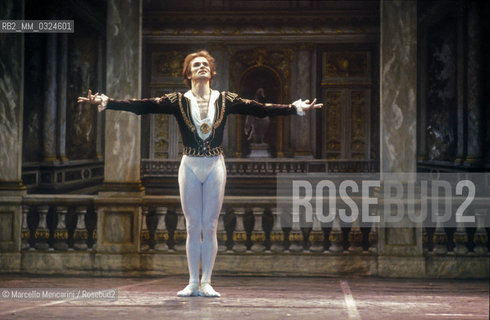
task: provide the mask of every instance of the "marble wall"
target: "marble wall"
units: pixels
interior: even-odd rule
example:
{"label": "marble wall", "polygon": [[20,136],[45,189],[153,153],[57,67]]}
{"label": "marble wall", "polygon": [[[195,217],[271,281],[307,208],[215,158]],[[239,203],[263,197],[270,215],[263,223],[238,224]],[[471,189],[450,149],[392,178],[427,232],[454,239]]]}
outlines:
{"label": "marble wall", "polygon": [[427,51],[422,54],[426,54],[427,64],[427,68],[423,71],[427,77],[426,100],[426,110],[425,110],[427,122],[425,127],[427,140],[427,148],[426,152],[427,160],[433,160],[454,161],[456,156],[457,132],[457,39],[454,35],[457,34],[457,24],[454,23],[454,19],[451,17],[434,24],[428,31],[427,38]]}
{"label": "marble wall", "polygon": [[[23,93],[24,87],[23,83],[24,65],[24,35],[17,33],[0,33],[0,76],[0,174],[0,182],[20,182],[21,176],[22,150],[22,130],[23,108]],[[20,1],[9,0],[0,2],[0,20],[23,19],[24,2]]]}
{"label": "marble wall", "polygon": [[24,96],[24,113],[23,136],[23,163],[42,162],[42,139],[43,99],[35,99],[32,97],[43,97],[44,89],[44,48],[45,44],[43,41],[44,37],[37,34],[25,34],[25,54],[27,58],[25,60],[25,74],[24,83],[25,87]]}
{"label": "marble wall", "polygon": [[91,89],[94,93],[102,90],[97,80],[98,68],[98,39],[94,37],[91,31],[79,25],[75,34],[71,35],[69,40],[68,65],[68,75],[67,100],[66,105],[67,109],[66,116],[66,152],[69,159],[94,159],[96,155],[97,113],[96,108],[87,104],[81,104],[77,103],[76,98]]}

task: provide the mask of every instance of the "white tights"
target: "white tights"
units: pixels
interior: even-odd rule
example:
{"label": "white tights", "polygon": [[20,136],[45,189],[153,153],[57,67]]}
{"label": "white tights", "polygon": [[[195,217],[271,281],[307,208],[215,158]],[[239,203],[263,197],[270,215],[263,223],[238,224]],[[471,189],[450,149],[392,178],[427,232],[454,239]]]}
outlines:
{"label": "white tights", "polygon": [[[202,267],[201,288],[210,288],[211,276],[217,252],[217,229],[219,214],[223,203],[226,180],[226,169],[223,156],[207,157],[192,157],[184,155],[180,165],[178,177],[181,202],[186,221],[187,234],[186,249],[189,274],[189,283],[193,289],[197,288],[199,277],[199,269],[200,261]],[[191,290],[190,295],[197,295],[196,290]],[[218,296],[216,292],[208,295]]]}

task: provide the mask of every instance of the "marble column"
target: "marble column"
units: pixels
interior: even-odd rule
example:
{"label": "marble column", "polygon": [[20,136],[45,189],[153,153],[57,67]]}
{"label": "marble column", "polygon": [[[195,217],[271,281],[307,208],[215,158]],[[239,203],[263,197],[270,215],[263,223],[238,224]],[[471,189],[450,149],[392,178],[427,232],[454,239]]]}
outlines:
{"label": "marble column", "polygon": [[[110,0],[108,4],[107,33],[107,52],[106,95],[119,99],[140,98],[141,94],[141,62],[142,56],[141,49],[142,33],[141,14],[141,1],[134,1]],[[105,171],[103,191],[130,192],[139,192],[143,191],[140,179],[140,117],[128,112],[107,110],[105,128]]]}
{"label": "marble column", "polygon": [[57,162],[56,148],[57,102],[57,40],[58,34],[52,33],[47,34],[45,57],[45,64],[46,68],[45,79],[44,114],[43,125],[44,123],[43,132],[43,140],[44,162]]}
{"label": "marble column", "polygon": [[[123,259],[128,260],[129,265],[137,265],[139,260],[137,253],[140,249],[140,238],[142,218],[141,201],[144,191],[140,179],[140,117],[134,114],[122,111],[105,110],[105,155],[104,182],[100,190],[96,204],[98,212],[97,233],[97,252],[112,253],[112,258],[107,258],[107,255],[97,255],[98,262],[102,266],[112,265],[116,261]],[[142,24],[142,1],[109,0],[107,10],[107,50],[106,95],[119,99],[140,98],[141,94]]]}
{"label": "marble column", "polygon": [[58,86],[58,100],[57,121],[58,125],[57,144],[57,154],[60,160],[64,162],[68,160],[66,156],[66,120],[67,98],[67,86],[68,50],[68,33],[60,34],[59,59]]}
{"label": "marble column", "polygon": [[[22,212],[22,199],[25,194],[25,189],[21,180],[23,119],[24,69],[24,35],[17,33],[0,33],[0,92],[0,272],[20,272],[20,263]],[[8,0],[0,2],[0,20],[19,20],[24,18],[24,1]]]}
{"label": "marble column", "polygon": [[[417,69],[417,2],[401,0],[381,0],[380,57],[381,78],[380,83],[380,128],[381,132],[380,143],[380,166],[382,187],[381,192],[389,185],[390,181],[395,180],[403,185],[412,180],[416,171],[416,127],[417,107],[416,103]],[[388,207],[389,212],[384,212],[383,200],[381,197],[380,204],[381,221],[378,244],[379,248],[378,271],[381,276],[413,276],[425,273],[425,265],[422,254],[422,229],[409,223],[406,218],[407,210],[404,210],[404,224],[386,226],[383,217],[387,214],[394,214],[398,207]],[[412,173],[403,175],[400,173]]]}
{"label": "marble column", "polygon": [[[315,82],[311,82],[312,60],[312,47],[307,45],[300,45],[295,58],[292,79],[294,79],[292,85],[292,101],[299,99],[315,99],[311,96],[312,86],[314,86]],[[291,136],[292,148],[294,150],[294,157],[299,158],[313,158],[313,152],[314,132],[312,131],[314,128],[314,112],[307,112],[303,117],[290,117]]]}
{"label": "marble column", "polygon": [[482,125],[481,73],[481,50],[480,27],[478,4],[475,0],[468,3],[467,28],[467,42],[468,44],[467,59],[467,129],[468,140],[466,163],[472,165],[479,165],[482,160],[482,143],[483,139],[482,130]]}
{"label": "marble column", "polygon": [[[104,58],[103,56],[105,43],[103,37],[99,35],[97,47],[98,52],[97,63],[97,85],[100,92],[105,92],[104,78],[105,74],[104,63]],[[103,127],[104,113],[99,112],[97,113],[96,138],[96,157],[99,161],[103,159],[103,140],[104,136]]]}
{"label": "marble column", "polygon": [[[462,164],[464,161],[466,151],[465,134],[466,129],[465,116],[466,111],[465,108],[465,92],[464,94],[465,86],[465,66],[466,62],[465,55],[465,42],[460,40],[461,41],[457,41],[457,116],[457,139],[456,146],[457,150],[456,155],[455,164]],[[457,15],[457,39],[465,39],[465,28],[464,11],[459,8]],[[421,126],[424,131],[426,126]],[[424,49],[422,52],[426,52]]]}

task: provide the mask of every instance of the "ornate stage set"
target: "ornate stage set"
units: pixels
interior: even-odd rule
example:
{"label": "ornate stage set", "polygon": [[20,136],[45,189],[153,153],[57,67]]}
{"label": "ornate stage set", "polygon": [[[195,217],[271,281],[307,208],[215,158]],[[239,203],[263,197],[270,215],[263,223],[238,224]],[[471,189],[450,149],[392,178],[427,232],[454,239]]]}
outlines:
{"label": "ornate stage set", "polygon": [[470,1],[454,2],[454,7],[435,2],[397,1],[298,1],[264,2],[260,8],[247,5],[246,1],[216,1],[207,5],[152,1],[67,1],[54,8],[39,9],[33,1],[7,1],[2,6],[8,19],[38,19],[75,19],[75,34],[1,34],[1,61],[12,61],[5,69],[0,94],[3,115],[0,121],[0,271],[40,274],[187,274],[185,251],[185,223],[178,195],[177,175],[182,148],[176,121],[170,115],[139,115],[110,111],[98,113],[94,107],[76,103],[76,97],[91,89],[119,99],[160,96],[170,92],[187,90],[180,75],[184,56],[197,49],[207,49],[216,59],[217,75],[212,85],[215,90],[236,92],[244,98],[281,103],[314,96],[326,106],[303,117],[281,117],[257,119],[234,115],[228,119],[223,145],[228,173],[226,195],[218,230],[219,251],[214,274],[295,275],[348,275],[404,277],[489,278],[488,230],[481,225],[477,228],[378,228],[314,223],[311,228],[281,227],[276,200],[276,175],[285,173],[426,172],[488,171],[490,167],[488,112],[483,106],[485,88],[489,93],[489,81],[481,70],[488,70],[488,44],[483,44],[481,31],[490,26],[483,16],[490,11],[488,5]]}

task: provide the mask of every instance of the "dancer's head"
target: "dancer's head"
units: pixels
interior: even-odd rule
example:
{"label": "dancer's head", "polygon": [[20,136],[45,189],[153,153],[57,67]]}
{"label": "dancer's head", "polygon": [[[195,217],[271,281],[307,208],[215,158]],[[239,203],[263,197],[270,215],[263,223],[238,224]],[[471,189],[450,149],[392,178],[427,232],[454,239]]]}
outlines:
{"label": "dancer's head", "polygon": [[[186,57],[183,64],[182,77],[183,75],[184,83],[189,87],[191,87],[191,79],[192,75],[191,71],[193,66],[192,63],[194,59],[199,58],[195,62],[205,62],[206,59],[210,70],[210,76],[209,80],[211,84],[213,78],[216,74],[215,67],[215,63],[214,65],[215,60],[208,52],[204,50],[199,51],[195,52],[188,55]],[[204,59],[201,58],[206,58]]]}

